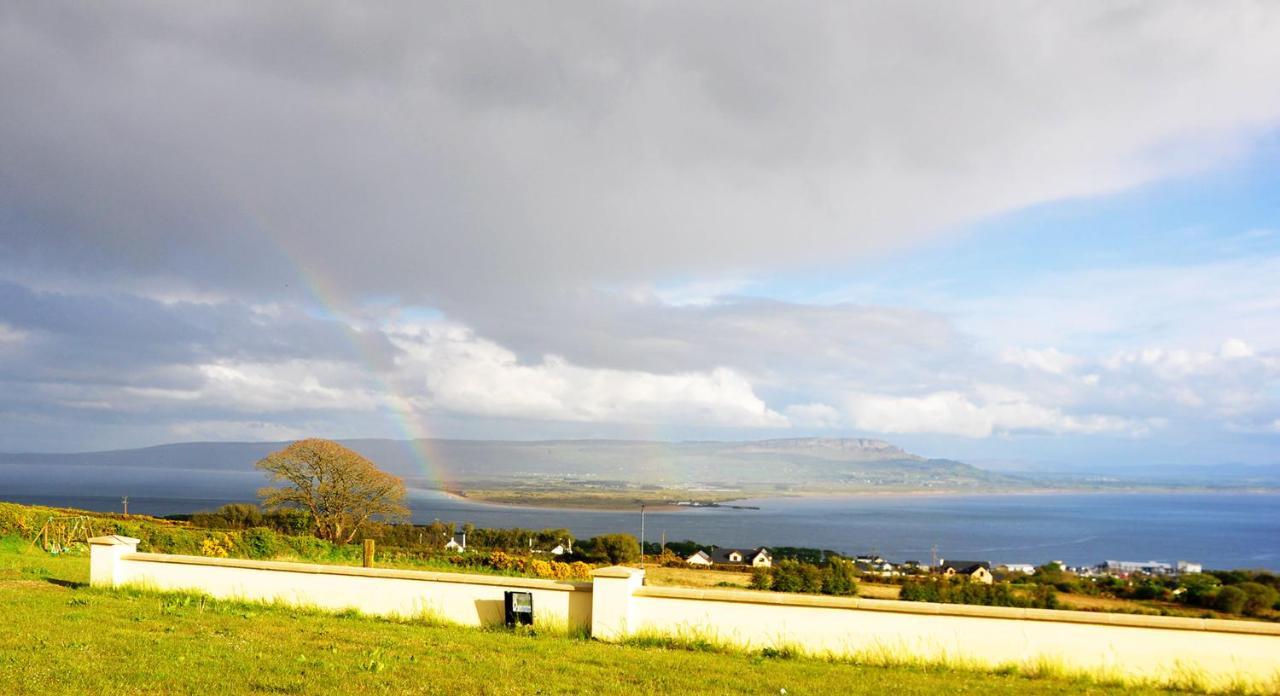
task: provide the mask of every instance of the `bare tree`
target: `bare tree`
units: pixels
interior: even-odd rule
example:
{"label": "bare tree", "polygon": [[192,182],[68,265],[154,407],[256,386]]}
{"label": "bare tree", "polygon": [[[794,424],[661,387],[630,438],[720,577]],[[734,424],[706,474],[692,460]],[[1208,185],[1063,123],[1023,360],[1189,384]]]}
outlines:
{"label": "bare tree", "polygon": [[403,503],[406,492],[402,479],[378,469],[373,463],[358,453],[330,440],[306,438],[260,460],[256,466],[268,474],[272,482],[284,485],[259,489],[259,495],[268,509],[297,508],[309,511],[314,520],[316,536],[337,543],[350,543],[363,525],[373,519],[393,520],[407,517],[408,510]]}

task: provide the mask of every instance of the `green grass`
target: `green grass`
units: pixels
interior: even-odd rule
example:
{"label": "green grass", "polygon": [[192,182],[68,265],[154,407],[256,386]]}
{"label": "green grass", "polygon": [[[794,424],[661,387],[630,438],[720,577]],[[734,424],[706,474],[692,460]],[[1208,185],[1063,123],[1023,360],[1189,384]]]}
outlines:
{"label": "green grass", "polygon": [[746,655],[710,643],[638,639],[627,645],[609,645],[554,629],[517,632],[450,627],[429,616],[390,620],[285,607],[213,600],[201,595],[87,588],[87,555],[49,556],[13,538],[0,540],[0,694],[347,693],[535,694],[540,693],[744,693],[773,694],[864,693],[931,694],[945,693],[1092,694],[1157,693],[1156,689],[1125,687],[1053,675],[1035,679],[1015,672],[975,672],[928,664],[875,666],[804,657],[787,648]]}

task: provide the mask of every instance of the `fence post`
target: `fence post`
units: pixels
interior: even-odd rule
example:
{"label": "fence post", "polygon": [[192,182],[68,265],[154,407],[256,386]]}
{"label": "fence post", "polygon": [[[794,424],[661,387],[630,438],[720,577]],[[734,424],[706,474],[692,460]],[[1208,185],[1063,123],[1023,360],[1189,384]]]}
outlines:
{"label": "fence post", "polygon": [[122,583],[119,565],[123,556],[135,552],[140,539],[116,535],[107,535],[89,539],[90,549],[90,585],[95,586],[111,587]]}
{"label": "fence post", "polygon": [[367,568],[373,567],[375,554],[375,540],[371,539],[363,539],[363,566]]}
{"label": "fence post", "polygon": [[640,569],[618,566],[611,566],[593,571],[592,614],[592,636],[597,639],[607,641],[621,640],[638,629],[632,610],[634,591],[643,585],[644,571]]}

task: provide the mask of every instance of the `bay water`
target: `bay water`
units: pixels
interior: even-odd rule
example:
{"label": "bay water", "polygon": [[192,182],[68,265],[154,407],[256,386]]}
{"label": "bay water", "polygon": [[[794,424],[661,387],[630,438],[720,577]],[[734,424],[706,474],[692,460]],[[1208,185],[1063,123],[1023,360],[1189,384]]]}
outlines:
{"label": "bay water", "polygon": [[[893,561],[917,560],[928,563],[935,545],[939,558],[1039,564],[1058,559],[1070,565],[1096,564],[1106,560],[1195,561],[1209,568],[1262,568],[1280,571],[1280,493],[1045,493],[1024,495],[888,495],[782,498],[739,501],[735,504],[759,509],[709,508],[645,511],[645,532],[648,541],[689,539],[722,546],[799,546],[829,549],[848,554],[877,553]],[[439,520],[472,523],[479,527],[567,528],[580,538],[615,531],[640,535],[640,511],[590,511],[490,505],[452,498],[436,491],[413,490],[410,501],[415,523]],[[230,500],[130,497],[130,512],[163,515],[212,509]],[[15,502],[57,505],[100,511],[120,511],[120,498],[81,496],[3,496]]]}

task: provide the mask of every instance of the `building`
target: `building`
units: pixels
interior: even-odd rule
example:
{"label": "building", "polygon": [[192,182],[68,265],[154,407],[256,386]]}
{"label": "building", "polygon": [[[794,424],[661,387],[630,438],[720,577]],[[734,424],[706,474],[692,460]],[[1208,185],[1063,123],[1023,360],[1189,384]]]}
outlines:
{"label": "building", "polygon": [[754,549],[713,549],[711,555],[713,563],[720,565],[748,565],[754,567],[772,567],[772,554],[766,549],[761,547]]}
{"label": "building", "polygon": [[444,548],[447,550],[456,551],[460,553],[465,553],[466,549],[466,533],[464,532],[454,534],[450,541],[445,544]]}
{"label": "building", "polygon": [[686,559],[687,564],[693,566],[703,566],[720,565],[733,566],[772,567],[772,555],[765,547],[753,549],[712,548],[708,551],[699,550]]}
{"label": "building", "polygon": [[1197,574],[1203,572],[1202,564],[1179,560],[1176,565],[1177,574]]}
{"label": "building", "polygon": [[944,576],[951,577],[964,576],[973,581],[992,585],[993,577],[990,571],[990,564],[986,562],[955,560],[944,560],[939,563],[938,572]]}
{"label": "building", "polygon": [[1031,564],[1013,563],[1015,564],[1005,564],[1001,567],[1006,573],[1013,574],[1019,574],[1032,575],[1035,571],[1035,567]]}
{"label": "building", "polygon": [[853,560],[855,568],[860,572],[877,574],[883,576],[896,575],[898,571],[893,564],[889,562],[881,556],[874,554],[867,555],[858,555]]}
{"label": "building", "polygon": [[705,552],[706,551],[699,550],[687,558],[686,561],[687,565],[702,567],[710,567],[713,562],[710,555]]}
{"label": "building", "polygon": [[1133,573],[1141,573],[1151,575],[1169,575],[1173,573],[1173,566],[1167,563],[1152,561],[1141,562],[1133,561],[1124,561],[1106,560],[1103,565],[1103,570],[1107,575],[1126,576]]}
{"label": "building", "polygon": [[572,542],[566,542],[568,543],[558,544],[548,552],[553,555],[559,556],[572,553]]}

